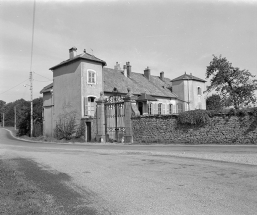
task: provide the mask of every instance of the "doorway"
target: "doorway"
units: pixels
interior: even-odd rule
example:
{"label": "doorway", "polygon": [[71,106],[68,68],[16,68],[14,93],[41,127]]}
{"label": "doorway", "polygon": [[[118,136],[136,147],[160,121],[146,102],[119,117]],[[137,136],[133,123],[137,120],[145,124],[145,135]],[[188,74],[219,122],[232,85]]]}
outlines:
{"label": "doorway", "polygon": [[86,122],[86,142],[90,142],[91,140],[91,122]]}
{"label": "doorway", "polygon": [[144,103],[140,102],[138,104],[138,109],[140,113],[140,115],[143,115],[143,104]]}

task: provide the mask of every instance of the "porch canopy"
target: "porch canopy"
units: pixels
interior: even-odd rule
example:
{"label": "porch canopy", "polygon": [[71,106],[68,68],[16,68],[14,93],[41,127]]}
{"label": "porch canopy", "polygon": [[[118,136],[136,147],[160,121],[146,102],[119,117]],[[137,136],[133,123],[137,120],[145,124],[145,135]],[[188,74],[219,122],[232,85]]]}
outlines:
{"label": "porch canopy", "polygon": [[157,101],[157,99],[156,99],[150,95],[145,93],[143,93],[135,100],[138,101],[142,102],[147,101]]}

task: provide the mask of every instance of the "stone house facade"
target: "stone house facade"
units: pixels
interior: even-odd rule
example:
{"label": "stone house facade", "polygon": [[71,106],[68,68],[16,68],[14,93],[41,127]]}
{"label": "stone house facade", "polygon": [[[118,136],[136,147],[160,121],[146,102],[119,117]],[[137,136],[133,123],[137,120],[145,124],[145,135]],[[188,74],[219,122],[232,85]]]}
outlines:
{"label": "stone house facade", "polygon": [[105,97],[116,95],[125,96],[128,92],[128,88],[133,95],[133,98],[136,102],[136,107],[140,115],[171,114],[176,114],[183,111],[198,109],[206,109],[205,97],[203,93],[205,89],[205,80],[196,77],[191,74],[185,74],[172,80],[164,76],[164,72],[160,72],[160,76],[155,76],[151,75],[151,71],[148,67],[141,73],[132,72],[132,65],[128,62],[121,68],[117,62],[114,68],[106,68],[106,62],[90,54],[85,51],[81,54],[77,55],[77,48],[73,47],[69,50],[69,59],[62,62],[57,65],[50,68],[53,73],[53,83],[45,87],[39,92],[43,94],[44,122],[44,135],[48,136],[52,136],[56,124],[59,118],[70,113],[76,113],[77,118],[86,121],[87,133],[91,133],[92,126],[96,108],[96,100],[100,97],[100,93],[103,92]]}

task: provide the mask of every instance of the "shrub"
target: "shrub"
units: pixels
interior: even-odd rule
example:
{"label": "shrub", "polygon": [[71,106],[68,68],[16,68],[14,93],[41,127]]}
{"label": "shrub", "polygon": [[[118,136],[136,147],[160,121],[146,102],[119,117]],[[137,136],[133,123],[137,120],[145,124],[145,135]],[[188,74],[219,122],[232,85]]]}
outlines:
{"label": "shrub", "polygon": [[76,132],[76,118],[74,114],[67,114],[67,115],[61,118],[59,118],[59,120],[56,124],[56,126],[54,130],[54,137],[57,139],[63,139],[70,140],[72,137]]}
{"label": "shrub", "polygon": [[209,119],[208,111],[204,110],[191,110],[193,111],[188,111],[180,113],[178,116],[178,123],[182,125],[186,124],[189,125],[203,125],[209,123],[210,117]]}
{"label": "shrub", "polygon": [[75,134],[76,138],[82,137],[85,137],[85,122],[82,120],[81,120],[79,125],[76,131],[76,136]]}

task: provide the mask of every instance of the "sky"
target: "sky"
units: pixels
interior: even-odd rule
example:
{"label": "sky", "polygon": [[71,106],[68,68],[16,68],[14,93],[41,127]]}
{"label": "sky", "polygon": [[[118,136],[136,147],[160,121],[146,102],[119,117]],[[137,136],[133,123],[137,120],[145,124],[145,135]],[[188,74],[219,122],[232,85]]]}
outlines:
{"label": "sky", "polygon": [[33,15],[33,1],[0,1],[0,100],[11,102],[20,99],[30,100],[29,75],[31,66],[33,73],[33,97],[37,98],[43,95],[38,92],[45,86],[51,83],[52,73],[49,68],[58,64],[62,61],[67,60],[69,56],[68,50],[74,46],[78,49],[77,53],[81,54],[85,48],[90,53],[107,62],[107,67],[113,68],[117,61],[123,66],[128,60],[132,66],[132,72],[143,73],[144,69],[149,65],[152,75],[158,75],[164,70],[164,76],[173,79],[187,72],[205,80],[206,68],[213,59],[213,55],[225,57],[231,62],[233,66],[248,70],[253,74],[257,76],[257,1],[253,0],[249,1],[217,0],[203,1],[191,0],[169,1],[159,0],[117,1],[113,0],[55,1],[36,1],[32,63],[31,58]]}

